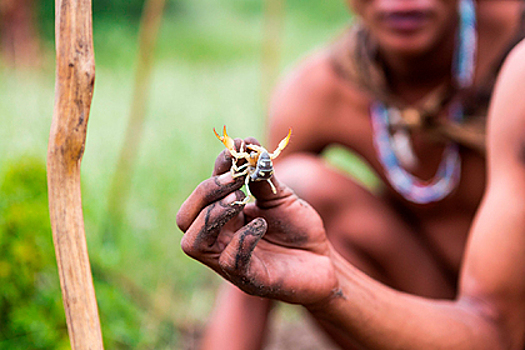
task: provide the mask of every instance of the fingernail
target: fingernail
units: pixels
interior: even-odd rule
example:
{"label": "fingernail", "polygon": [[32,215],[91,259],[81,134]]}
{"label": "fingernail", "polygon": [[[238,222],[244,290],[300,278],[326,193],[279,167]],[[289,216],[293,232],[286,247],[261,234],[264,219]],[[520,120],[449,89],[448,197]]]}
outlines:
{"label": "fingernail", "polygon": [[235,192],[231,193],[224,198],[224,203],[227,204],[232,207],[243,207],[244,205],[245,204],[241,203],[244,198],[242,191],[236,190]]}
{"label": "fingernail", "polygon": [[222,183],[227,182],[230,178],[231,180],[231,174],[228,172],[227,172],[223,174],[218,176],[219,181]]}
{"label": "fingernail", "polygon": [[228,185],[229,185],[236,182],[232,180],[234,180],[232,177],[230,172],[227,172],[223,174],[218,176],[215,181],[217,185],[221,186]]}
{"label": "fingernail", "polygon": [[234,202],[238,200],[237,197],[236,193],[234,192],[229,194],[224,198],[224,200],[226,203],[230,203]]}
{"label": "fingernail", "polygon": [[265,228],[266,224],[265,220],[262,218],[258,218],[254,220],[253,225],[254,229],[258,230],[263,230]]}

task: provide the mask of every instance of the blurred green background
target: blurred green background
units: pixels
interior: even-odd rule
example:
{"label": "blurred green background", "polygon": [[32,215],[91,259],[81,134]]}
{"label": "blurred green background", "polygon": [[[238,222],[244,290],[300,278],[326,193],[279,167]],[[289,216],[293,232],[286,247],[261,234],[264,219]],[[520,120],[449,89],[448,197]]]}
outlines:
{"label": "blurred green background", "polygon": [[[206,268],[183,255],[179,245],[181,234],[175,223],[175,216],[180,205],[196,185],[210,175],[215,157],[223,148],[211,130],[227,124],[229,134],[235,137],[254,136],[264,140],[266,106],[262,68],[264,25],[264,0],[168,0],[157,44],[142,140],[140,144],[122,222],[112,226],[111,239],[107,240],[106,219],[108,192],[121,148],[130,110],[137,55],[137,38],[143,0],[93,0],[96,71],[95,89],[82,168],[82,190],[86,232],[106,349],[174,349],[191,348],[188,342],[204,324],[212,306],[219,279]],[[54,100],[54,0],[34,1],[40,46],[38,67],[14,69],[4,61],[0,65],[0,349],[69,349],[48,214],[45,171],[46,152]],[[281,77],[302,58],[336,36],[350,20],[344,0],[285,0],[284,5],[284,24],[280,35],[278,72]]]}

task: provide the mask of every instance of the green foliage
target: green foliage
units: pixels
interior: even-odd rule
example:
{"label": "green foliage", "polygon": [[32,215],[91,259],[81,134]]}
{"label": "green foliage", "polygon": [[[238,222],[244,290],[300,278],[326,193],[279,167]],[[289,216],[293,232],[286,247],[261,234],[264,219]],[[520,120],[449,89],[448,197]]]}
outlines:
{"label": "green foliage", "polygon": [[[102,17],[109,17],[114,19],[119,18],[124,18],[130,20],[137,20],[140,16],[142,9],[145,0],[92,0],[93,8],[92,6],[93,17],[96,19]],[[42,0],[37,2],[38,6],[37,13],[40,18],[46,21],[54,21],[54,10],[55,2],[51,0]]]}
{"label": "green foliage", "polygon": [[335,168],[351,177],[372,192],[381,190],[381,181],[366,162],[354,152],[352,152],[346,148],[338,145],[334,145],[329,147],[323,152],[323,156],[328,163]]}
{"label": "green foliage", "polygon": [[[98,26],[99,22],[109,21],[126,24],[132,24],[136,25],[139,21],[145,0],[93,0],[92,4],[93,24],[95,28]],[[48,39],[53,39],[54,33],[55,0],[41,0],[36,2],[36,11],[39,22],[39,26],[41,27],[43,36]],[[167,7],[171,13],[178,10],[180,0],[167,0]]]}
{"label": "green foliage", "polygon": [[[0,350],[35,349],[69,349],[69,343],[53,246],[51,229],[49,223],[45,165],[43,161],[32,157],[23,157],[15,162],[6,164],[7,169],[0,187]],[[96,261],[92,261],[104,341],[108,349],[135,349],[139,345],[143,348],[156,348],[162,344],[168,344],[176,339],[177,333],[173,328],[173,323],[160,318],[156,323],[159,328],[157,332],[143,333],[135,331],[142,328],[147,318],[146,305],[142,305],[135,300],[133,295],[120,275],[102,267]]]}
{"label": "green foliage", "polygon": [[94,18],[105,17],[105,16],[114,18],[118,17],[135,20],[139,18],[141,13],[144,2],[144,0],[94,0],[93,3],[93,14]]}
{"label": "green foliage", "polygon": [[0,186],[0,334],[0,349],[66,349],[69,345],[57,271],[54,255],[52,236],[49,224],[45,164],[37,159],[25,157],[14,163],[9,164],[4,178]]}
{"label": "green foliage", "polygon": [[[188,335],[199,329],[208,317],[219,281],[216,275],[183,254],[180,248],[181,233],[175,225],[175,215],[182,202],[196,185],[210,174],[215,157],[224,147],[213,135],[212,128],[226,124],[231,135],[236,137],[255,136],[263,140],[266,108],[261,96],[261,67],[264,2],[260,0],[169,0],[159,37],[148,97],[147,113],[122,227],[115,228],[119,241],[113,245],[108,244],[103,229],[108,191],[126,128],[132,94],[135,71],[140,1],[94,0],[94,38],[97,72],[85,152],[82,164],[82,195],[87,238],[105,346],[109,349],[182,349]],[[0,154],[22,159],[14,163],[0,156],[0,177],[5,174],[0,191],[0,349],[60,349],[68,344],[47,208],[44,161],[53,107],[54,61],[49,59],[44,70],[27,74],[0,69]],[[285,22],[280,43],[280,70],[281,74],[308,53],[334,37],[349,19],[343,0],[318,1],[286,0]],[[53,57],[52,49],[54,5],[52,0],[37,1],[47,16],[48,57]],[[23,157],[28,153],[38,155],[38,160]]]}
{"label": "green foliage", "polygon": [[231,1],[226,1],[229,6],[236,12],[243,16],[250,17],[260,16],[262,13],[264,5],[264,1],[258,0],[229,0]]}
{"label": "green foliage", "polygon": [[303,23],[306,23],[312,25],[326,25],[330,23],[343,23],[349,19],[349,15],[348,6],[346,6],[347,1],[343,0],[336,0],[320,1],[312,0],[308,1],[300,0],[286,0],[287,9],[294,11]]}

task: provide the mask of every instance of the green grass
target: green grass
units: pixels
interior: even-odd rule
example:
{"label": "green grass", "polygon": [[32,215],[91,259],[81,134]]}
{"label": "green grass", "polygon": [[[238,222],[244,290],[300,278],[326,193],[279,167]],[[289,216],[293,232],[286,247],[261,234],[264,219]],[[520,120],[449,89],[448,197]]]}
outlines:
{"label": "green grass", "polygon": [[[122,142],[130,106],[136,53],[136,25],[122,21],[95,20],[96,81],[82,170],[83,201],[89,252],[94,265],[102,324],[116,339],[107,340],[121,348],[178,348],[177,327],[187,323],[202,324],[210,311],[219,279],[205,267],[191,260],[182,253],[179,245],[181,234],[175,223],[175,216],[182,202],[197,184],[209,176],[216,156],[223,148],[213,134],[212,128],[227,125],[229,133],[235,137],[255,136],[264,139],[265,108],[261,95],[261,80],[262,2],[234,0],[181,1],[176,11],[169,7],[161,31],[149,97],[147,114],[123,224],[119,229],[118,246],[105,243],[102,231],[107,203],[107,195]],[[0,74],[0,177],[7,161],[29,154],[45,161],[54,95],[53,52],[47,52],[43,70],[27,72],[12,72],[4,68]],[[332,0],[328,2],[289,0],[286,7],[286,19],[282,44],[281,73],[285,71],[304,56],[337,34],[349,19],[342,1]],[[108,285],[116,285],[125,292],[116,295]],[[133,318],[141,320],[138,324],[126,322]]]}

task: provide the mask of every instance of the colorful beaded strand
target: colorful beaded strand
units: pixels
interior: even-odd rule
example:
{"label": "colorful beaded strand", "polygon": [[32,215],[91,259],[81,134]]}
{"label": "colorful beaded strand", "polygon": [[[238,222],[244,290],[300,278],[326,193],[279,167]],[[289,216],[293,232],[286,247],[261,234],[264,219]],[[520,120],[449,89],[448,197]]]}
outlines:
{"label": "colorful beaded strand", "polygon": [[[393,188],[408,200],[416,203],[423,204],[439,201],[447,196],[452,192],[459,182],[461,170],[461,159],[459,153],[459,148],[457,144],[451,143],[445,147],[443,158],[433,179],[424,182],[408,172],[402,167],[393,147],[394,141],[390,131],[391,120],[388,110],[382,102],[376,102],[371,104],[371,121],[374,134],[374,143],[375,147],[388,179]],[[472,0],[460,0],[459,5],[460,21],[453,67],[453,72],[457,85],[462,88],[472,85],[475,65],[475,55],[477,42],[476,27],[475,6]],[[454,121],[459,122],[463,119],[463,111],[460,103],[453,103],[449,112],[449,118]]]}

